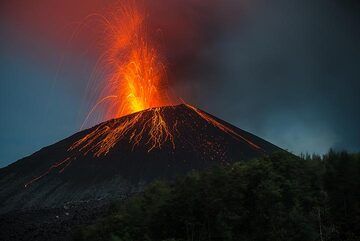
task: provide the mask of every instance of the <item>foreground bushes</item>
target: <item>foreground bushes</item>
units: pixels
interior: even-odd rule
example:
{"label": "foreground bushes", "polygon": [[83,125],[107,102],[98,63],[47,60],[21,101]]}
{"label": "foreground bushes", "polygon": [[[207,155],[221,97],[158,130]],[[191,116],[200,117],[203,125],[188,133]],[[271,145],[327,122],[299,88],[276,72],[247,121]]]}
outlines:
{"label": "foreground bushes", "polygon": [[359,190],[360,156],[356,154],[336,153],[331,151],[323,157],[315,156],[306,156],[301,158],[285,153],[278,153],[266,158],[252,160],[247,162],[239,162],[227,167],[220,167],[204,172],[194,172],[172,183],[157,181],[150,185],[144,192],[132,198],[123,204],[116,204],[108,217],[91,226],[85,227],[77,231],[75,235],[75,240],[112,240],[131,241],[154,240],[295,240],[303,241],[310,240],[360,240],[360,223]]}

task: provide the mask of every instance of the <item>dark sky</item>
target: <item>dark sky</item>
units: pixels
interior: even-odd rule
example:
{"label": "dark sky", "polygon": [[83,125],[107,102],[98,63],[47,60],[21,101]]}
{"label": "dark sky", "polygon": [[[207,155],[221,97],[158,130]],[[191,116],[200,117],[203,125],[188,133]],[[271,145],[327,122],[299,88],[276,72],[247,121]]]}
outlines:
{"label": "dark sky", "polygon": [[[307,152],[323,153],[332,148],[360,151],[360,50],[360,3],[354,0],[272,0],[226,0],[222,1],[180,0],[145,1],[149,10],[152,27],[161,29],[164,54],[168,62],[169,81],[176,94],[191,103],[241,128],[257,135],[295,153]],[[103,11],[113,4],[111,0],[69,1],[39,1],[1,1],[0,9],[0,168],[78,131],[91,104],[84,91],[98,54],[96,37],[99,32],[95,25],[87,26],[69,42],[76,23],[90,13]]]}

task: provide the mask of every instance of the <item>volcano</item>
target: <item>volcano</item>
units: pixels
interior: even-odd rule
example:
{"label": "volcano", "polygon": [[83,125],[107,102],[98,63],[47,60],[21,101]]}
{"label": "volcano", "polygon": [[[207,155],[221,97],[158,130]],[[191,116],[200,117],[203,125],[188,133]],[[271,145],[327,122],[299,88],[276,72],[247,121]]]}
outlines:
{"label": "volcano", "polygon": [[126,196],[139,191],[148,183],[156,179],[172,179],[185,174],[193,170],[202,170],[218,165],[226,165],[238,161],[242,161],[270,154],[282,149],[258,137],[240,129],[197,108],[186,104],[153,108],[115,119],[109,120],[91,128],[77,133],[65,139],[47,147],[4,168],[0,169],[0,194],[1,212],[23,209],[55,207],[60,206],[67,202],[71,202],[87,200],[112,200]]}

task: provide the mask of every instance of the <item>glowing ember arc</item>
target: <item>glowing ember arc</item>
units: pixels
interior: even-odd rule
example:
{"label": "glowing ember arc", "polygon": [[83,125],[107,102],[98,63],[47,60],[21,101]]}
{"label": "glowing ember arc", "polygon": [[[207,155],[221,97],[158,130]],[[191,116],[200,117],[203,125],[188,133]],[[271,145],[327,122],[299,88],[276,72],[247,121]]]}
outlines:
{"label": "glowing ember arc", "polygon": [[97,88],[101,89],[98,100],[92,108],[86,118],[82,126],[86,124],[89,118],[98,108],[102,108],[102,121],[117,118],[147,109],[151,108],[164,106],[173,104],[167,92],[166,68],[162,58],[154,43],[151,41],[150,32],[147,26],[147,15],[137,2],[133,1],[126,1],[118,7],[118,11],[109,18],[101,16],[106,28],[105,35],[105,47],[104,52],[101,56],[100,65],[106,73],[107,77],[100,82]]}

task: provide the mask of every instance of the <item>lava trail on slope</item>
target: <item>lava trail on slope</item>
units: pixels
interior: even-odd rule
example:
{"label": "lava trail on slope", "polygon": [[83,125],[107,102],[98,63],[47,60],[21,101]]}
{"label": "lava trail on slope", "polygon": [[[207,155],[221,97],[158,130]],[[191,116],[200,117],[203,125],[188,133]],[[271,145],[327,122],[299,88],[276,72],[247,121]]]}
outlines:
{"label": "lava trail on slope", "polygon": [[0,201],[3,205],[0,212],[19,209],[37,207],[57,207],[66,202],[99,199],[112,200],[126,196],[142,189],[145,184],[155,179],[171,179],[187,173],[192,170],[202,170],[215,165],[226,165],[238,161],[242,161],[272,153],[281,149],[270,143],[258,137],[229,124],[191,105],[181,104],[181,105],[153,108],[138,112],[116,119],[109,120],[91,128],[75,134],[59,142],[47,147],[0,170]]}

